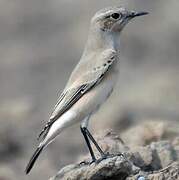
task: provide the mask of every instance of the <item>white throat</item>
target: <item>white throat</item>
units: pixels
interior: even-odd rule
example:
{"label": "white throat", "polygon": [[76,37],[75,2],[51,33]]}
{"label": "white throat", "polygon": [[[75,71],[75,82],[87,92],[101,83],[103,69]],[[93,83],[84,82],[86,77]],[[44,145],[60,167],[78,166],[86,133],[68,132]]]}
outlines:
{"label": "white throat", "polygon": [[86,52],[93,51],[102,51],[108,49],[113,49],[117,51],[119,51],[120,42],[119,37],[119,33],[106,31],[103,31],[98,28],[95,28],[90,30],[87,42],[84,53]]}

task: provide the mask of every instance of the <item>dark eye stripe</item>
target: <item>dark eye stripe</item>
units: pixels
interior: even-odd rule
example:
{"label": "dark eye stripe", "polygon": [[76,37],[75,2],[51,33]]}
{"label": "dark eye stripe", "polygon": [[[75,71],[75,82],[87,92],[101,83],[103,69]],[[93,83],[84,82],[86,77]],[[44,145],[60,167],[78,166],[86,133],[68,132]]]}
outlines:
{"label": "dark eye stripe", "polygon": [[106,19],[111,17],[109,16],[111,15],[109,15],[105,17]]}

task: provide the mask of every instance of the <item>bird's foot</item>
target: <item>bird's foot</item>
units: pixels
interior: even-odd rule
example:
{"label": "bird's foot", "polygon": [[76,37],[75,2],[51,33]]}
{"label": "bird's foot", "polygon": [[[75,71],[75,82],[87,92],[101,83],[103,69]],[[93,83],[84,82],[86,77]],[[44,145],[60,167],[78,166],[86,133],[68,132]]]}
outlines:
{"label": "bird's foot", "polygon": [[88,160],[80,162],[79,164],[80,166],[85,165],[90,165],[94,163],[98,164],[99,163],[104,160],[108,158],[112,158],[117,156],[121,156],[124,157],[124,154],[120,153],[114,154],[110,154],[109,152],[102,154],[101,153],[101,158],[97,159],[92,159],[92,161],[86,161]]}
{"label": "bird's foot", "polygon": [[90,165],[96,161],[83,161],[78,164],[81,166],[86,165]]}
{"label": "bird's foot", "polygon": [[116,154],[111,154],[108,152],[103,154],[102,153],[101,158],[98,159],[94,162],[97,164],[101,162],[103,160],[108,158],[112,158],[117,156],[121,156],[124,157],[124,154],[120,153]]}
{"label": "bird's foot", "polygon": [[85,165],[90,165],[97,161],[96,159],[92,159],[92,161],[83,161],[79,163],[80,166]]}
{"label": "bird's foot", "polygon": [[83,161],[79,163],[80,166],[89,164],[89,162],[87,161]]}

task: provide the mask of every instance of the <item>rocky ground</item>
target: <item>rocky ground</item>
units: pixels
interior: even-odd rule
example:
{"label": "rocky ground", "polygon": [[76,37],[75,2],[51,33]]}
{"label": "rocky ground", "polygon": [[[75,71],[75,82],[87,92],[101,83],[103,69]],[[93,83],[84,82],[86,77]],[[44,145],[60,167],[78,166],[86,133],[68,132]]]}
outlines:
{"label": "rocky ground", "polygon": [[111,154],[107,158],[100,161],[96,163],[89,164],[89,159],[81,158],[81,161],[84,161],[84,163],[73,164],[66,166],[59,171],[54,177],[50,178],[50,180],[175,180],[179,179],[179,137],[174,139],[173,141],[163,141],[153,142],[146,146],[137,146],[134,148],[130,148],[124,144],[118,136],[114,132],[108,131],[103,137],[100,141],[100,145],[104,148],[106,153],[108,152]]}

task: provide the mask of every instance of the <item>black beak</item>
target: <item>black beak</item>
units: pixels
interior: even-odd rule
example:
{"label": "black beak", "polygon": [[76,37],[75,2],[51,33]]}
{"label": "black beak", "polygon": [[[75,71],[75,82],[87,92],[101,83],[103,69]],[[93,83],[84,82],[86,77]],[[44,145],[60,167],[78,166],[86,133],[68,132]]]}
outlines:
{"label": "black beak", "polygon": [[149,14],[148,12],[137,12],[131,11],[133,12],[129,13],[130,14],[126,17],[131,18],[133,18],[139,16],[141,16]]}

